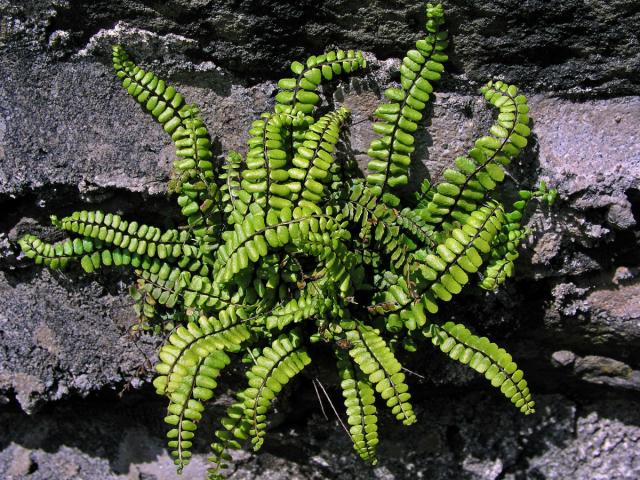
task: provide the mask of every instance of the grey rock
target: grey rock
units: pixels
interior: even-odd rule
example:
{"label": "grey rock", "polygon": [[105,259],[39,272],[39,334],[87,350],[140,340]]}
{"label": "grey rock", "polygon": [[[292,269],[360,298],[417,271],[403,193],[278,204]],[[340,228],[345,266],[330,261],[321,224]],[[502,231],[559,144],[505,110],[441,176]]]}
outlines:
{"label": "grey rock", "polygon": [[[156,195],[165,191],[170,172],[173,153],[170,141],[147,114],[123,93],[110,68],[83,60],[78,62],[57,64],[53,69],[37,58],[29,70],[18,68],[19,63],[6,58],[0,65],[0,75],[4,80],[0,88],[0,117],[4,130],[0,160],[0,194],[17,194],[39,188],[44,185],[72,185],[83,193],[104,189],[125,189],[130,192],[143,192]],[[258,85],[247,88],[237,87],[215,70],[195,73],[209,79],[206,87],[181,87],[186,97],[198,102],[213,134],[225,140],[225,149],[240,149],[245,139],[242,133],[253,119],[268,107],[273,85]]]}
{"label": "grey rock", "polygon": [[583,381],[614,388],[630,390],[640,390],[640,371],[635,370],[625,363],[612,358],[595,355],[589,355],[581,357],[570,351],[564,350],[552,353],[552,363],[555,367],[562,368],[571,367],[572,373]]}
{"label": "grey rock", "polygon": [[[422,420],[408,432],[396,424],[383,422],[384,439],[380,445],[380,464],[371,469],[354,460],[349,440],[332,418],[328,423],[320,416],[315,405],[305,409],[304,420],[295,427],[283,426],[270,431],[263,451],[258,454],[236,452],[229,479],[285,479],[298,478],[363,480],[372,478],[407,479],[419,476],[436,479],[465,478],[479,479],[502,478],[595,478],[630,479],[640,474],[640,457],[636,448],[640,436],[634,400],[620,397],[584,401],[579,410],[576,403],[559,395],[543,395],[539,397],[540,408],[536,418],[524,417],[505,407],[504,400],[478,391],[465,394],[428,396],[428,408],[418,410]],[[174,478],[169,458],[163,448],[162,425],[151,418],[162,413],[162,404],[136,394],[116,405],[94,400],[57,404],[53,409],[29,417],[17,412],[0,414],[0,425],[14,424],[17,428],[0,430],[0,441],[9,446],[0,452],[0,473],[17,472],[16,480],[26,469],[34,480],[54,478],[112,479],[139,478],[166,480]],[[194,460],[185,471],[187,478],[204,478],[206,445],[195,446]]]}
{"label": "grey rock", "polygon": [[575,362],[576,356],[573,352],[565,350],[561,350],[553,353],[552,356],[552,361],[555,366],[559,366],[564,367],[571,365]]}
{"label": "grey rock", "polygon": [[574,438],[560,445],[552,446],[543,454],[530,460],[529,474],[535,477],[552,479],[581,478],[597,480],[614,479],[634,479],[639,475],[640,459],[627,449],[636,449],[640,439],[637,423],[629,422],[635,415],[626,418],[627,424],[620,421],[620,415],[611,415],[614,408],[624,407],[612,401],[608,406],[602,403],[598,406],[603,410],[586,413],[576,418]]}
{"label": "grey rock", "polygon": [[637,268],[629,268],[625,266],[619,266],[615,271],[614,276],[611,282],[616,285],[624,284],[638,277],[638,272],[639,272]]}
{"label": "grey rock", "polygon": [[119,291],[107,291],[104,286],[88,279],[81,285],[64,275],[56,275],[43,270],[32,277],[0,271],[0,326],[2,330],[0,346],[0,389],[12,392],[23,410],[30,412],[39,407],[46,401],[55,401],[73,394],[85,396],[94,391],[106,387],[113,390],[121,390],[130,382],[136,385],[138,373],[153,355],[157,340],[145,337],[135,342],[127,333],[127,327],[135,322],[130,300]]}
{"label": "grey rock", "polygon": [[[2,5],[5,22],[2,41],[10,50],[14,45],[57,57],[69,57],[85,49],[94,39],[121,22],[156,35],[173,35],[175,39],[183,39],[185,53],[191,62],[198,63],[204,58],[247,79],[276,75],[285,69],[291,59],[305,57],[333,46],[371,50],[380,58],[396,57],[404,53],[404,47],[419,36],[424,22],[421,3],[412,0],[361,2],[330,0],[319,4],[310,0],[257,2],[253,1],[207,0],[198,1],[174,0],[158,5],[136,0],[120,0],[111,2],[34,0],[27,2],[13,2],[5,0]],[[445,2],[452,36],[454,84],[468,87],[498,75],[509,81],[518,81],[537,91],[555,91],[573,95],[636,94],[640,93],[637,74],[640,70],[640,47],[635,31],[640,18],[640,9],[634,0],[620,0],[609,2],[573,0],[551,5],[543,1],[450,1]],[[199,48],[188,47],[195,41]]]}
{"label": "grey rock", "polygon": [[[640,305],[638,284],[622,285],[618,286],[612,285],[579,287],[572,283],[560,283],[553,290],[554,304],[547,310],[546,317],[547,328],[564,332],[568,340],[582,343],[581,349],[588,343],[597,348],[601,347],[614,349],[627,355],[635,348],[640,338]],[[580,283],[589,283],[593,284],[593,280],[584,280]]]}
{"label": "grey rock", "polygon": [[624,286],[615,289],[604,289],[595,291],[586,298],[591,312],[591,323],[602,332],[609,332],[620,337],[624,337],[636,339],[640,338],[640,284]]}
{"label": "grey rock", "polygon": [[636,371],[623,362],[610,358],[592,355],[588,355],[578,360],[575,366],[575,373],[581,376],[582,379],[588,382],[619,388],[634,390],[640,390],[640,371]]}
{"label": "grey rock", "polygon": [[[51,240],[62,238],[48,225],[47,216],[85,208],[115,211],[164,227],[176,226],[178,209],[165,193],[174,153],[168,138],[118,85],[109,66],[110,44],[120,41],[139,61],[168,79],[201,108],[220,155],[244,148],[249,123],[272,105],[276,78],[285,74],[289,61],[334,46],[364,48],[372,66],[370,72],[325,92],[329,105],[344,104],[352,110],[350,155],[365,166],[370,117],[385,87],[393,84],[399,56],[420,33],[422,8],[417,1],[233,2],[223,0],[171,1],[0,0],[0,355],[0,477],[11,479],[170,479],[176,476],[164,445],[163,404],[150,390],[144,364],[161,339],[149,335],[132,342],[125,331],[135,320],[126,291],[128,277],[120,271],[87,276],[74,269],[56,275],[29,264],[19,254],[14,241],[29,230]],[[536,416],[523,418],[473,372],[429,350],[407,360],[407,365],[427,378],[411,378],[419,423],[407,431],[384,417],[379,466],[371,469],[359,462],[335,421],[322,419],[308,378],[281,401],[262,453],[237,452],[231,478],[401,479],[410,478],[518,479],[529,478],[629,479],[640,477],[640,420],[635,397],[640,363],[640,256],[640,141],[636,130],[640,120],[640,48],[636,31],[640,18],[640,7],[636,1],[456,1],[446,1],[452,34],[450,72],[438,87],[425,129],[418,134],[413,189],[425,178],[435,178],[457,156],[465,153],[491,122],[491,114],[474,89],[494,76],[521,85],[530,98],[534,137],[524,156],[510,170],[509,192],[545,180],[561,193],[552,211],[535,214],[528,223],[534,232],[518,265],[518,279],[494,295],[471,292],[449,313],[508,348],[524,367],[539,404]],[[186,476],[203,478],[212,419],[202,424],[203,436]],[[335,379],[327,373],[326,385],[336,400]],[[223,396],[213,410],[216,417],[229,397]]]}

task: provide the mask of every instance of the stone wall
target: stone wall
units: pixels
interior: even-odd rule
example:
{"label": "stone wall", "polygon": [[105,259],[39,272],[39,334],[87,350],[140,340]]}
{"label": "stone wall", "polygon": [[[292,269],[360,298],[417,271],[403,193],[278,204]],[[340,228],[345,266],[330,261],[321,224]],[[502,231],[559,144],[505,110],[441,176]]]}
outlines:
{"label": "stone wall", "polygon": [[[176,479],[163,443],[163,403],[153,393],[144,370],[160,339],[148,335],[134,342],[126,332],[134,317],[126,291],[130,278],[115,272],[87,276],[75,268],[58,274],[38,268],[19,256],[14,240],[29,230],[51,239],[62,238],[48,226],[48,214],[99,208],[137,216],[157,225],[172,226],[179,216],[165,189],[173,154],[169,139],[121,89],[109,66],[110,43],[123,43],[140,62],[176,84],[189,100],[198,104],[222,152],[243,148],[248,122],[272,105],[276,79],[286,71],[287,62],[335,46],[364,49],[371,60],[370,72],[326,93],[328,101],[352,108],[353,154],[362,161],[370,135],[367,120],[398,65],[397,57],[421,34],[422,6],[415,1],[96,0],[0,0],[0,477],[10,479]],[[309,379],[302,380],[282,401],[261,454],[239,453],[232,478],[397,479],[632,479],[640,477],[640,274],[640,39],[640,4],[636,1],[453,0],[445,2],[452,39],[448,76],[441,82],[426,130],[419,135],[417,178],[435,172],[465,150],[491,119],[476,89],[491,77],[520,84],[531,100],[534,140],[511,172],[515,180],[529,186],[542,178],[560,190],[558,205],[534,216],[530,223],[535,231],[518,266],[518,278],[496,294],[471,293],[460,304],[455,317],[509,348],[525,369],[539,404],[538,414],[524,419],[474,373],[450,364],[434,350],[406,360],[426,377],[412,379],[419,424],[406,430],[385,418],[380,465],[372,469],[360,463],[334,420],[322,418]],[[207,426],[195,458],[183,478],[202,478],[206,468]],[[225,393],[218,402],[217,413],[229,398]]]}

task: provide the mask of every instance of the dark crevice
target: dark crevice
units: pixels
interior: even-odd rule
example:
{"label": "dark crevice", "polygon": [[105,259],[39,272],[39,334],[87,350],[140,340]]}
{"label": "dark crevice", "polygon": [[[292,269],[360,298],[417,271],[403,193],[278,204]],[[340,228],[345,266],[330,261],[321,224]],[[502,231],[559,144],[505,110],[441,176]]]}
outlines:
{"label": "dark crevice", "polygon": [[86,192],[82,192],[75,186],[60,184],[52,184],[22,191],[19,196],[6,194],[0,194],[0,211],[7,212],[0,218],[0,230],[9,231],[24,218],[31,218],[42,224],[49,224],[49,216],[54,214],[61,218],[77,210],[99,210],[116,213],[155,226],[167,228],[173,228],[179,224],[180,213],[175,201],[166,194],[156,194],[152,195],[145,192],[133,192],[124,188],[109,187],[96,189]]}
{"label": "dark crevice", "polygon": [[626,196],[631,205],[631,209],[635,222],[635,227],[636,231],[640,231],[640,189],[636,188],[629,188],[625,193]]}
{"label": "dark crevice", "polygon": [[38,463],[32,460],[31,461],[28,470],[28,475],[31,475],[38,471]]}

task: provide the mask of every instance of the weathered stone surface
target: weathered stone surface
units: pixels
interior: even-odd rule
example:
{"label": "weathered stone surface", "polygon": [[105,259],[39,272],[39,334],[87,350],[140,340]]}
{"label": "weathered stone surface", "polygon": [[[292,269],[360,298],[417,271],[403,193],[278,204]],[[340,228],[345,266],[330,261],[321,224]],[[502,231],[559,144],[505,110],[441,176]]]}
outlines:
{"label": "weathered stone surface", "polygon": [[[507,408],[503,400],[480,390],[469,394],[425,396],[425,408],[418,411],[420,422],[409,430],[388,422],[384,423],[383,433],[387,439],[380,446],[381,463],[372,469],[354,461],[349,440],[333,419],[327,422],[319,414],[315,399],[300,392],[292,398],[303,411],[297,413],[295,426],[284,424],[269,432],[269,440],[259,456],[241,452],[234,455],[235,465],[229,478],[282,480],[296,478],[365,480],[370,478],[385,479],[429,478],[436,479],[466,478],[483,480],[533,478],[635,479],[640,473],[638,413],[632,398],[610,396],[596,400],[582,399],[580,403],[559,395],[539,395],[539,413],[534,417],[523,417]],[[0,413],[0,443],[6,446],[0,453],[0,475],[9,479],[82,479],[87,480],[146,479],[168,480],[176,477],[163,445],[163,426],[155,417],[162,416],[163,404],[134,393],[129,398],[114,404],[103,401],[63,402],[31,417],[15,412]],[[204,442],[195,446],[194,459],[185,473],[190,478],[203,478],[206,471],[206,446]]]}
{"label": "weathered stone surface", "polygon": [[[4,79],[0,89],[0,139],[3,145],[0,151],[0,194],[17,194],[47,185],[72,185],[83,192],[104,188],[122,188],[128,191],[157,194],[165,191],[173,157],[173,148],[165,134],[141,108],[124,96],[109,67],[85,60],[57,63],[52,66],[37,59],[27,68],[20,68],[21,62],[5,59],[0,66],[0,76]],[[263,84],[245,88],[231,84],[229,76],[220,75],[215,70],[197,72],[203,83],[200,87],[182,86],[186,98],[197,100],[213,134],[224,140],[225,149],[242,148],[244,127],[269,105],[273,84]]]}
{"label": "weathered stone surface", "polygon": [[[383,89],[394,80],[399,56],[419,32],[421,6],[415,2],[319,2],[135,1],[0,0],[0,325],[0,404],[0,478],[175,479],[172,464],[163,446],[162,405],[147,388],[115,397],[130,381],[134,389],[146,385],[138,370],[159,339],[146,336],[135,344],[123,333],[134,320],[126,292],[127,280],[118,273],[88,276],[75,270],[53,275],[19,258],[14,240],[29,230],[51,239],[61,238],[47,225],[47,216],[84,208],[112,210],[163,226],[175,226],[177,211],[165,194],[173,153],[168,137],[120,89],[109,66],[109,45],[123,42],[140,61],[176,84],[189,100],[199,105],[222,153],[243,148],[248,124],[273,102],[275,79],[286,71],[287,61],[336,45],[364,48],[371,60],[372,72],[326,94],[330,102],[352,108],[351,153],[363,166],[370,133],[368,122]],[[640,83],[640,49],[635,31],[640,20],[637,1],[489,2],[447,1],[452,36],[450,72],[437,92],[424,130],[418,137],[414,187],[423,178],[435,176],[483,132],[492,118],[480,97],[471,93],[480,83],[496,75],[522,85],[530,97],[534,138],[524,157],[510,169],[515,180],[529,187],[542,178],[560,190],[559,203],[549,212],[534,215],[529,225],[536,230],[518,266],[519,279],[495,295],[472,293],[455,313],[457,318],[506,346],[522,362],[540,404],[539,415],[522,419],[472,372],[430,351],[408,361],[411,368],[427,375],[427,380],[413,379],[420,424],[407,431],[385,420],[380,465],[371,471],[357,460],[340,428],[318,416],[314,391],[306,380],[280,408],[278,420],[260,456],[239,452],[234,478],[313,478],[628,479],[640,477],[638,412],[629,391],[638,390],[640,331],[639,234],[640,208]],[[206,468],[206,424],[188,478],[201,478]]]}
{"label": "weathered stone surface", "polygon": [[590,382],[595,384],[604,385],[620,389],[635,390],[640,390],[640,371],[634,370],[627,364],[611,358],[594,355],[588,355],[584,357],[577,356],[572,352],[565,350],[553,352],[552,361],[556,367],[571,367],[574,375],[579,377],[586,382]]}
{"label": "weathered stone surface", "polygon": [[77,282],[73,278],[44,271],[35,275],[13,275],[8,272],[0,272],[0,328],[3,332],[0,347],[0,391],[11,392],[24,410],[30,411],[41,402],[57,400],[72,395],[85,395],[103,386],[119,390],[145,362],[145,355],[152,355],[154,342],[143,338],[135,344],[127,333],[127,328],[133,321],[131,302],[123,294],[127,284],[121,284],[111,291],[96,282],[89,281]]}
{"label": "weathered stone surface", "polygon": [[[37,52],[45,50],[52,56],[71,56],[91,45],[91,38],[121,23],[161,35],[173,34],[171,44],[182,42],[185,56],[196,64],[205,59],[252,80],[266,76],[275,78],[293,58],[316,54],[329,46],[366,49],[383,58],[401,55],[409,43],[420,35],[423,23],[421,3],[410,0],[364,2],[360,1],[329,0],[321,3],[309,0],[287,1],[174,0],[160,3],[135,0],[100,1],[38,0],[19,2],[4,0],[0,5],[5,19],[1,41]],[[640,18],[640,8],[635,0],[619,0],[608,2],[571,0],[551,5],[543,1],[472,1],[453,0],[445,2],[451,27],[454,77],[456,85],[481,82],[497,74],[540,91],[552,90],[567,94],[602,95],[639,93],[640,47],[636,31]]]}

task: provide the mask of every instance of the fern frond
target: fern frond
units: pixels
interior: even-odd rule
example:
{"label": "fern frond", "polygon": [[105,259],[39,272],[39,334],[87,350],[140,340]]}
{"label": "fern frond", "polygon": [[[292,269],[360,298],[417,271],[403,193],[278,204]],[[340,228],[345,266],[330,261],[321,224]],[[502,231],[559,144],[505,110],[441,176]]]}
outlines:
{"label": "fern frond", "polygon": [[[348,199],[339,201],[343,206],[342,212],[345,217],[360,225],[359,236],[370,250],[378,250],[385,253],[388,257],[392,268],[399,271],[407,262],[407,253],[415,248],[415,243],[405,236],[401,231],[402,222],[398,222],[400,213],[382,203],[378,203],[375,192],[360,182],[353,187]],[[408,218],[406,223],[410,223]]]}
{"label": "fern frond", "polygon": [[361,51],[347,50],[349,51],[337,50],[320,55],[308,57],[305,65],[296,61],[291,64],[291,71],[298,77],[294,78],[283,78],[278,83],[280,91],[276,96],[276,104],[275,111],[279,113],[287,111],[294,115],[300,112],[307,114],[312,113],[320,98],[316,91],[319,85],[323,80],[330,81],[336,76],[345,73],[349,74],[358,70],[366,68],[366,61]]}
{"label": "fern frond", "polygon": [[[230,307],[218,313],[218,318],[201,316],[197,322],[191,321],[187,323],[186,327],[181,325],[175,328],[159,351],[159,360],[155,368],[158,375],[153,382],[158,394],[163,395],[172,393],[180,383],[186,369],[198,359],[202,359],[217,351],[226,351],[233,352],[238,351],[250,335],[248,328],[242,321],[242,311],[235,307]],[[209,392],[203,391],[195,391],[196,398],[202,400],[208,400],[211,396]]]}
{"label": "fern frond", "polygon": [[52,269],[62,268],[74,261],[78,261],[85,272],[91,273],[103,266],[119,266],[128,265],[150,271],[159,271],[163,263],[158,259],[132,252],[127,249],[115,248],[107,248],[100,239],[84,238],[69,239],[53,244],[47,243],[32,235],[26,235],[17,242],[26,256],[34,260],[36,264],[43,264]]}
{"label": "fern frond", "polygon": [[223,172],[220,177],[222,181],[221,191],[222,191],[221,203],[224,207],[223,210],[226,216],[227,222],[231,225],[242,222],[251,202],[251,194],[241,187],[242,178],[241,173],[244,161],[242,157],[239,153],[232,151],[227,155],[226,160],[223,165]]}
{"label": "fern frond", "polygon": [[234,275],[243,270],[251,263],[255,263],[268,254],[270,248],[274,249],[286,246],[294,239],[298,244],[310,235],[320,232],[327,235],[336,231],[340,226],[332,214],[332,210],[328,207],[325,214],[317,214],[296,206],[292,212],[289,208],[284,208],[278,212],[271,210],[265,217],[262,213],[254,214],[248,214],[241,225],[236,224],[234,230],[227,231],[223,237],[226,243],[217,250],[215,263],[216,271],[216,282],[225,283],[232,279]]}
{"label": "fern frond", "polygon": [[171,229],[164,231],[155,227],[133,221],[129,222],[122,219],[119,215],[97,211],[78,211],[59,220],[54,217],[54,224],[63,230],[90,238],[99,240],[105,244],[127,249],[132,253],[163,259],[169,257],[180,258],[184,256],[189,257],[195,257],[199,250],[190,243],[190,237],[188,232]]}
{"label": "fern frond", "polygon": [[177,179],[175,190],[178,194],[177,202],[181,208],[181,213],[187,218],[187,223],[196,237],[212,236],[210,241],[216,238],[216,231],[221,221],[217,204],[220,200],[220,193],[216,174],[213,163],[213,154],[209,134],[204,123],[197,115],[197,110],[192,108],[189,115],[182,119],[182,122],[172,134],[172,139],[176,145],[176,155],[180,158],[174,163]]}
{"label": "fern frond", "polygon": [[119,45],[113,45],[113,65],[118,77],[122,79],[122,85],[163,127],[166,132],[170,134],[176,146],[176,154],[180,159],[173,163],[178,177],[179,205],[189,224],[199,226],[194,231],[197,236],[211,235],[213,233],[209,219],[218,187],[215,183],[215,172],[209,132],[204,123],[197,115],[197,108],[186,103],[182,95],[151,72],[145,71],[133,63],[124,49]]}
{"label": "fern frond", "polygon": [[427,206],[419,211],[422,217],[437,228],[441,226],[448,230],[453,228],[452,222],[464,222],[470,213],[477,209],[487,198],[487,194],[505,179],[504,166],[508,165],[521,151],[527,144],[526,136],[530,135],[528,109],[524,95],[519,95],[515,86],[499,82],[490,82],[480,90],[487,99],[499,112],[496,123],[490,129],[490,135],[482,137],[475,142],[475,146],[466,157],[458,157],[455,162],[455,168],[446,169],[443,173],[444,181],[434,186],[435,189]]}
{"label": "fern frond", "polygon": [[18,242],[21,249],[24,254],[38,265],[42,264],[51,269],[57,269],[66,267],[70,262],[77,261],[87,254],[94,253],[100,256],[99,250],[102,246],[101,242],[88,239],[67,239],[53,244],[46,242],[31,234],[26,234]]}
{"label": "fern frond", "polygon": [[304,134],[304,141],[297,149],[296,154],[293,158],[293,167],[289,169],[289,175],[296,183],[297,187],[293,199],[299,199],[298,204],[309,208],[316,208],[323,197],[324,186],[329,180],[331,167],[334,161],[333,153],[340,134],[340,128],[349,115],[349,111],[343,107],[322,117],[310,127]]}
{"label": "fern frond", "polygon": [[290,136],[291,117],[285,114],[272,114],[264,113],[261,120],[254,121],[250,130],[249,149],[246,161],[246,167],[241,174],[243,179],[241,185],[244,190],[252,194],[254,202],[265,211],[269,208],[279,209],[292,207],[291,196],[291,190],[285,182],[288,180],[287,162],[287,152],[291,141]]}
{"label": "fern frond", "polygon": [[378,442],[378,430],[374,391],[370,382],[354,367],[353,362],[344,350],[336,349],[335,354],[338,359],[338,371],[341,380],[340,384],[348,417],[349,432],[356,451],[362,459],[373,465],[377,464],[376,449]]}
{"label": "fern frond", "polygon": [[453,295],[460,293],[461,289],[469,280],[468,273],[475,273],[484,261],[483,256],[489,254],[491,250],[490,244],[504,223],[504,212],[501,204],[493,202],[472,212],[461,227],[453,230],[450,237],[438,244],[434,252],[425,255],[423,264],[418,266],[416,280],[418,290],[429,288],[431,294],[443,301],[450,301]]}
{"label": "fern frond", "polygon": [[519,256],[518,247],[529,232],[527,228],[522,227],[525,209],[533,199],[552,205],[557,197],[557,190],[553,189],[547,190],[546,183],[542,182],[536,191],[523,190],[519,191],[520,199],[513,203],[513,210],[505,215],[506,221],[501,230],[493,241],[491,255],[485,267],[480,273],[481,280],[478,284],[481,288],[488,290],[494,290],[504,283],[506,279],[512,276],[515,268],[514,262]]}
{"label": "fern frond", "polygon": [[[507,278],[513,276],[514,266],[514,262],[519,256],[518,247],[526,235],[526,231],[521,226],[522,213],[528,202],[524,200],[519,200],[514,203],[514,210],[505,214],[505,222],[492,241],[490,257],[480,273],[480,280],[478,284],[481,288],[488,290],[495,290],[506,281]],[[531,195],[531,192],[523,191],[521,194]]]}
{"label": "fern frond", "polygon": [[523,378],[523,373],[505,350],[492,343],[485,337],[479,337],[473,334],[462,325],[449,322],[441,326],[431,324],[426,335],[431,338],[432,342],[451,358],[469,366],[480,373],[505,395],[521,412],[527,415],[535,412],[535,403],[532,399],[527,382]]}
{"label": "fern frond", "polygon": [[217,440],[211,444],[212,454],[208,460],[214,465],[208,471],[208,480],[222,480],[225,478],[221,471],[229,466],[225,463],[230,461],[231,457],[228,451],[232,449],[235,450],[242,448],[242,444],[248,439],[250,434],[251,424],[245,415],[245,402],[246,398],[243,390],[236,395],[237,399],[226,411],[225,415],[221,420],[222,429],[218,429],[215,433]]}
{"label": "fern frond", "polygon": [[217,269],[216,282],[221,283],[226,283],[236,274],[247,267],[250,262],[255,263],[261,258],[267,255],[269,250],[265,236],[267,229],[265,222],[265,216],[262,214],[255,214],[248,213],[241,224],[235,224],[235,229],[227,231],[225,239],[226,243],[217,250],[216,255],[216,261],[215,265]]}
{"label": "fern frond", "polygon": [[[309,227],[294,229],[291,235],[292,244],[303,253],[315,257],[320,264],[324,266],[327,276],[327,282],[337,286],[342,296],[346,296],[352,293],[352,288],[350,272],[354,262],[353,254],[348,251],[342,240],[349,235],[347,231],[336,228],[331,231],[319,231],[313,228],[314,224],[310,222]],[[306,225],[301,222],[301,226]]]}
{"label": "fern frond", "polygon": [[395,222],[406,231],[408,231],[417,240],[418,244],[428,247],[436,247],[435,236],[435,232],[432,226],[423,220],[418,212],[409,208],[405,208],[400,211],[394,210],[395,218],[396,216]]}
{"label": "fern frond", "polygon": [[[218,310],[235,304],[230,297],[229,293],[222,289],[207,277],[203,276],[202,270],[208,270],[204,265],[200,271],[196,268],[194,273],[185,268],[177,267],[172,267],[167,264],[158,264],[150,268],[136,272],[140,277],[145,289],[161,304],[171,308],[179,301],[186,307],[199,307],[211,310]],[[245,306],[250,306],[249,297]],[[200,265],[200,262],[194,262],[195,265]],[[142,263],[142,267],[147,266]]]}
{"label": "fern frond", "polygon": [[145,71],[133,63],[124,49],[119,45],[113,45],[113,65],[118,77],[122,79],[123,86],[131,96],[148,110],[151,114],[164,128],[171,135],[182,123],[182,117],[190,117],[192,113],[192,107],[186,104],[182,95],[171,86],[166,85],[164,80],[160,79],[153,73]]}
{"label": "fern frond", "polygon": [[255,359],[255,364],[247,373],[249,387],[244,390],[245,400],[244,416],[249,420],[251,427],[249,431],[254,450],[258,450],[262,445],[266,427],[266,413],[273,400],[285,385],[307,365],[312,361],[305,350],[300,347],[300,337],[295,331],[288,334],[284,334],[277,338],[270,346],[263,349],[261,355]]}
{"label": "fern frond", "polygon": [[410,267],[410,279],[397,278],[394,283],[378,296],[374,305],[368,307],[369,311],[382,315],[387,315],[386,324],[389,331],[398,331],[403,325],[411,331],[425,324],[427,313],[434,314],[439,310],[438,301],[449,302],[469,281],[469,274],[477,272],[491,252],[491,243],[502,227],[504,220],[504,212],[501,204],[493,202],[471,213],[462,227],[454,229],[449,237],[438,245],[433,253],[422,249],[412,254],[415,261]]}
{"label": "fern frond", "polygon": [[139,278],[136,283],[130,287],[129,292],[131,297],[134,301],[134,310],[136,313],[140,322],[139,324],[132,327],[132,331],[136,331],[141,328],[146,329],[150,328],[151,323],[156,319],[158,311],[156,299],[146,290],[144,282]]}
{"label": "fern frond", "polygon": [[283,303],[264,315],[264,320],[266,328],[270,330],[277,329],[282,330],[291,323],[298,323],[315,315],[320,312],[321,303],[324,302],[324,298],[319,295],[317,291],[317,287],[314,283],[310,283],[300,292],[299,296]]}
{"label": "fern frond", "polygon": [[501,204],[493,202],[472,212],[462,227],[453,230],[450,237],[438,244],[434,252],[417,251],[414,257],[417,261],[411,268],[411,277],[413,288],[409,289],[406,282],[399,282],[388,290],[384,295],[384,303],[394,306],[386,310],[407,306],[422,293],[421,300],[429,313],[436,313],[438,309],[437,301],[450,301],[453,295],[459,294],[469,280],[468,273],[476,273],[485,260],[483,257],[491,252],[490,244],[504,223],[504,214]]}
{"label": "fern frond", "polygon": [[413,409],[409,401],[411,396],[408,392],[408,388],[405,382],[405,375],[401,371],[401,365],[377,331],[370,327],[358,323],[354,329],[345,331],[347,340],[352,344],[349,354],[360,369],[368,378],[392,412],[395,417],[406,425],[414,423],[416,419]]}
{"label": "fern frond", "polygon": [[179,300],[183,289],[188,285],[188,281],[180,274],[184,273],[178,269],[174,269],[168,277],[164,279],[160,278],[159,274],[153,274],[147,271],[137,271],[139,278],[137,282],[139,290],[144,291],[147,297],[152,298],[155,302],[168,308],[174,308]]}
{"label": "fern frond", "polygon": [[407,173],[411,160],[411,154],[415,151],[413,134],[417,129],[417,124],[422,118],[422,114],[433,88],[431,82],[439,79],[444,68],[442,63],[448,59],[442,52],[446,46],[447,31],[440,31],[445,19],[442,6],[428,4],[426,9],[427,21],[426,27],[428,34],[426,38],[417,42],[415,50],[410,50],[404,58],[400,69],[401,79],[401,88],[388,88],[383,95],[391,102],[378,107],[374,114],[380,120],[373,124],[373,131],[382,137],[371,142],[368,152],[369,158],[367,183],[370,189],[387,204],[396,207],[401,200],[387,190],[408,183]]}
{"label": "fern frond", "polygon": [[217,384],[216,380],[221,370],[229,364],[230,359],[223,351],[214,351],[205,356],[183,357],[180,366],[180,371],[174,370],[174,378],[168,386],[170,401],[168,408],[168,414],[163,421],[173,427],[167,434],[169,440],[168,444],[179,474],[188,463],[191,456],[192,439],[204,409],[202,402],[210,399]]}

